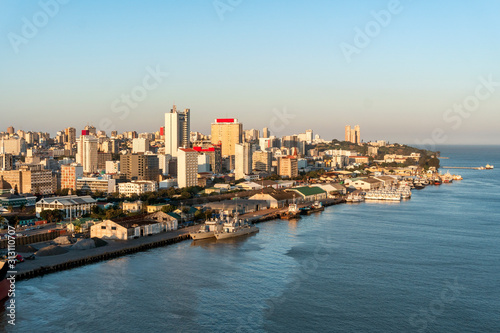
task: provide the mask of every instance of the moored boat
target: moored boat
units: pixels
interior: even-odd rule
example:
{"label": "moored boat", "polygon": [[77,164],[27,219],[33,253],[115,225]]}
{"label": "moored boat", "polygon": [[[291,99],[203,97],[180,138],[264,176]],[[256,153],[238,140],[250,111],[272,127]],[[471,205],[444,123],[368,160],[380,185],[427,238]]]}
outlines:
{"label": "moored boat", "polygon": [[259,232],[259,228],[252,224],[249,224],[239,219],[237,214],[233,219],[228,219],[222,226],[222,230],[213,232],[217,240],[219,240],[237,237]]}
{"label": "moored boat", "polygon": [[300,211],[297,204],[293,203],[294,204],[289,204],[288,211],[285,212],[280,215],[280,218],[283,219],[289,220],[290,219],[299,219],[300,217]]}
{"label": "moored boat", "polygon": [[490,169],[494,169],[494,166],[489,164],[488,163],[485,167],[485,169],[492,170]]}
{"label": "moored boat", "polygon": [[222,223],[217,219],[215,219],[211,220],[207,220],[204,225],[203,224],[198,232],[190,233],[191,238],[194,240],[198,240],[211,238],[215,237],[215,232],[218,231],[222,230]]}

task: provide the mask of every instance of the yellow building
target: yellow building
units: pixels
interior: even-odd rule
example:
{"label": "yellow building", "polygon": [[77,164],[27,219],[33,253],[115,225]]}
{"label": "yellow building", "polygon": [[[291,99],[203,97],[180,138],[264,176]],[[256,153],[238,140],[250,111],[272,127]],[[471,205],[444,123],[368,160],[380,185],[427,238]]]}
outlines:
{"label": "yellow building", "polygon": [[233,118],[227,119],[216,119],[214,123],[212,123],[211,128],[211,140],[212,144],[216,145],[221,144],[221,149],[222,157],[235,156],[235,148],[236,144],[242,143],[243,124],[239,123],[237,119]]}

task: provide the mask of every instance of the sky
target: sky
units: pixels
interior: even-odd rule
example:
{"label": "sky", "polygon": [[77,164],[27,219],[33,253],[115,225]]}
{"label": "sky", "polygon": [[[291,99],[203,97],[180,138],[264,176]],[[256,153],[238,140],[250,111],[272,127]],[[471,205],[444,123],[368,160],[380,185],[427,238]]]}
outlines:
{"label": "sky", "polygon": [[269,127],[276,136],[296,134],[312,129],[324,139],[344,139],[344,125],[360,125],[363,141],[386,139],[391,142],[426,145],[445,144],[500,144],[500,19],[500,0],[459,1],[361,0],[357,1],[241,0],[194,0],[96,1],[56,0],[26,1],[0,0],[0,132],[12,125],[17,129],[55,133],[69,126],[79,129],[89,124],[105,130],[152,132],[163,126],[164,116],[176,103],[178,109],[191,108],[191,130],[209,134],[211,122],[220,117],[236,117],[247,129]]}

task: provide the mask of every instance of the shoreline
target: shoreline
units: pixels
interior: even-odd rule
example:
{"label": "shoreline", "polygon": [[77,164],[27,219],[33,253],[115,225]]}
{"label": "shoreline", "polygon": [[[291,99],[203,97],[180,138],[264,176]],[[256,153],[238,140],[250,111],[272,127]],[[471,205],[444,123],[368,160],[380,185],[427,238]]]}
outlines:
{"label": "shoreline", "polygon": [[[135,253],[146,251],[155,248],[174,244],[191,239],[189,233],[198,230],[200,225],[196,225],[174,231],[147,236],[132,240],[122,241],[104,240],[108,242],[106,246],[85,250],[71,250],[67,253],[59,255],[43,257],[37,257],[34,261],[27,260],[16,267],[16,281],[20,281],[43,276],[47,274],[54,273],[120,257]],[[247,214],[241,216],[256,224],[279,219],[279,214],[287,209],[285,207],[280,209],[269,209]],[[326,199],[321,201],[324,206],[330,206],[345,203],[345,199]],[[305,206],[308,204],[302,204],[299,206]]]}

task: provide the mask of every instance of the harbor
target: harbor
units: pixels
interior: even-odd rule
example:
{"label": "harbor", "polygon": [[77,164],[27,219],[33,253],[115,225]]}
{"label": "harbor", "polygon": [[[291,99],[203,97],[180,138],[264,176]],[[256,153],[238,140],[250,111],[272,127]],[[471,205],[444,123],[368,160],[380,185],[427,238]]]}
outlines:
{"label": "harbor", "polygon": [[[154,248],[171,245],[180,242],[193,239],[189,233],[196,233],[199,229],[201,225],[195,225],[173,231],[161,233],[145,237],[125,241],[107,240],[107,245],[84,250],[71,250],[66,253],[50,256],[36,257],[36,260],[26,260],[16,266],[16,280],[19,281],[43,276],[47,274],[54,273],[74,268],[120,257],[135,253],[149,250]],[[247,214],[241,215],[241,219],[256,224],[268,221],[279,219],[281,214],[289,208],[283,208],[281,209],[267,209]],[[346,202],[341,198],[337,199],[326,199],[321,201],[323,206],[330,206]],[[35,247],[42,245],[46,246],[49,243],[46,242],[30,244]],[[309,205],[304,203],[298,206],[303,208]],[[19,252],[24,256],[28,256],[30,254]]]}

